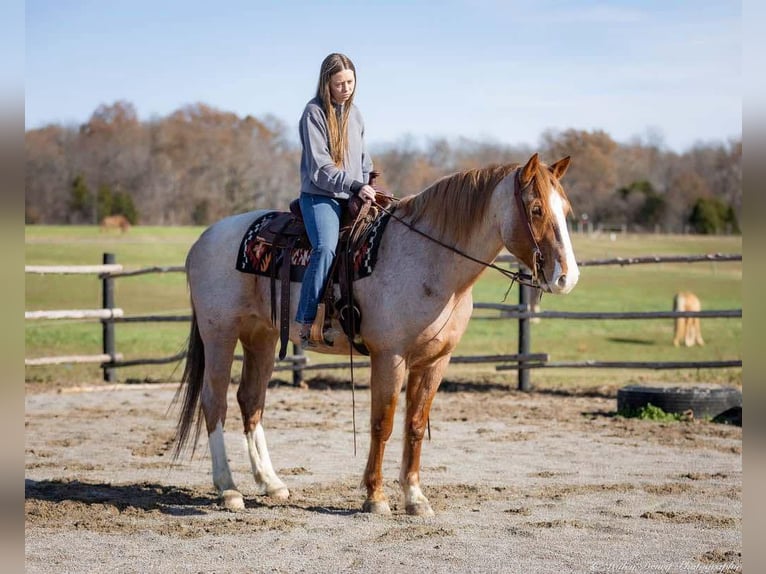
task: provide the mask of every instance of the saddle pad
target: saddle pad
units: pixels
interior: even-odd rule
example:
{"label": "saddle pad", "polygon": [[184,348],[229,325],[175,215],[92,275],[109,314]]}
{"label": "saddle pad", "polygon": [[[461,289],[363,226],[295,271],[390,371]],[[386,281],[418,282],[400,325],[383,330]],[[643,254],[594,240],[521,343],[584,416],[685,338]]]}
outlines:
{"label": "saddle pad", "polygon": [[[270,244],[262,242],[258,238],[259,231],[281,212],[270,212],[256,219],[250,226],[242,238],[236,261],[236,269],[240,272],[264,276],[271,276],[273,272],[278,279],[283,256],[281,248],[274,250]],[[373,223],[370,231],[365,241],[354,253],[354,281],[368,276],[372,273],[377,260],[377,254],[385,228],[390,218],[389,214],[384,214]],[[292,250],[290,277],[291,282],[301,282],[305,273],[310,258],[311,250],[307,248],[296,248]]]}

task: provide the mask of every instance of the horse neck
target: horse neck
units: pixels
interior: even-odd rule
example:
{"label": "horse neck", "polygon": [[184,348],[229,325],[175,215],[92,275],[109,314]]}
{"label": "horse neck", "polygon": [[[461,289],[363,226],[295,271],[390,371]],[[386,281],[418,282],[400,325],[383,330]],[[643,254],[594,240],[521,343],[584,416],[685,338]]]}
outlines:
{"label": "horse neck", "polygon": [[[422,270],[429,273],[437,271],[442,289],[445,293],[458,293],[466,291],[472,287],[486,268],[486,264],[491,263],[500,252],[503,246],[499,231],[499,218],[495,212],[491,210],[482,222],[476,224],[467,241],[462,242],[453,249],[448,248],[433,241],[421,237],[427,263]],[[449,240],[444,240],[445,245],[453,245]],[[434,271],[427,271],[430,267]],[[429,230],[425,230],[430,236]]]}

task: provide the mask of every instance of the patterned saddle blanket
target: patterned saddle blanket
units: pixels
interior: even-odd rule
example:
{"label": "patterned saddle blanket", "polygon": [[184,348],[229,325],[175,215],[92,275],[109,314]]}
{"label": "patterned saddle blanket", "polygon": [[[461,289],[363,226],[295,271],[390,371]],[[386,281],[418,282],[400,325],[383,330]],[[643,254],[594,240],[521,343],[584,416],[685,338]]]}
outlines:
{"label": "patterned saddle blanket", "polygon": [[[242,238],[236,262],[236,269],[241,272],[270,277],[280,277],[284,251],[280,245],[275,245],[265,232],[271,222],[277,218],[289,216],[289,212],[270,212],[254,220]],[[371,275],[376,263],[379,246],[390,216],[384,213],[371,224],[363,239],[353,253],[353,280],[357,280]],[[311,246],[301,222],[293,219],[289,223],[292,233],[296,233],[293,247],[290,251],[290,282],[302,282],[311,254]],[[340,247],[336,253],[342,252]]]}

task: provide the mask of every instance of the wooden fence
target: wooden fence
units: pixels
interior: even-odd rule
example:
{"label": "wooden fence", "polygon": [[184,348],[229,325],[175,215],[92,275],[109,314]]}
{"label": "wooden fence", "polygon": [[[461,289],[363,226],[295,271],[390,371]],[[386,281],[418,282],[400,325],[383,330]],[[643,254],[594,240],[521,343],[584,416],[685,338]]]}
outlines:
{"label": "wooden fence", "polygon": [[[518,353],[510,355],[453,356],[450,363],[496,363],[496,370],[518,370],[518,389],[527,391],[531,389],[530,370],[537,368],[623,368],[648,369],[711,368],[742,367],[742,360],[714,361],[633,362],[629,361],[610,362],[589,360],[577,362],[549,362],[547,353],[530,353],[531,331],[531,320],[537,318],[579,320],[617,320],[674,318],[681,317],[720,318],[742,318],[742,309],[689,312],[662,311],[646,312],[584,312],[534,311],[531,302],[534,297],[534,289],[519,285],[519,305],[475,303],[474,308],[500,311],[499,319],[518,319]],[[189,322],[192,315],[162,316],[149,315],[125,317],[123,310],[114,306],[114,279],[150,273],[185,272],[184,266],[152,267],[128,271],[115,262],[114,254],[104,253],[102,265],[67,266],[25,266],[25,272],[43,274],[97,273],[102,283],[102,309],[84,310],[25,311],[25,319],[91,318],[100,320],[102,324],[103,353],[95,355],[47,357],[25,359],[26,366],[96,362],[100,363],[105,381],[116,380],[115,369],[129,366],[173,363],[185,359],[185,351],[169,357],[125,360],[115,349],[114,323],[157,322]],[[577,262],[582,267],[590,266],[650,264],[678,262],[742,261],[741,254],[716,254],[696,256],[682,256],[619,258]],[[293,371],[293,381],[297,384],[303,380],[303,371],[348,368],[348,362],[309,365],[301,350],[294,344],[292,356],[286,357],[285,364],[277,365],[275,371]],[[354,368],[369,367],[369,361],[353,361]],[[498,262],[514,263],[515,259],[511,256],[497,257]],[[235,360],[242,360],[242,356],[235,356]]]}

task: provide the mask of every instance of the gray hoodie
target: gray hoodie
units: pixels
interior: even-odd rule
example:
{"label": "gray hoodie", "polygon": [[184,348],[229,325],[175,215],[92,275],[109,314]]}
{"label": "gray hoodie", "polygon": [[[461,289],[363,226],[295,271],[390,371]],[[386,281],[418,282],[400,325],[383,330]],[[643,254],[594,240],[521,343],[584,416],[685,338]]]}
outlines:
{"label": "gray hoodie", "polygon": [[[361,112],[352,104],[348,124],[348,150],[341,170],[334,164],[329,148],[329,139],[325,112],[319,99],[314,97],[306,106],[299,122],[299,128],[302,151],[300,169],[302,193],[316,194],[341,199],[347,199],[369,181],[369,174],[372,169],[372,161],[367,153],[364,138],[364,126]],[[333,105],[337,114],[342,111],[342,105]]]}

